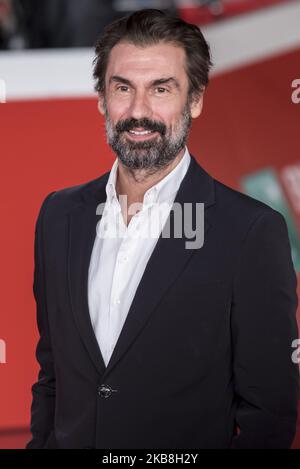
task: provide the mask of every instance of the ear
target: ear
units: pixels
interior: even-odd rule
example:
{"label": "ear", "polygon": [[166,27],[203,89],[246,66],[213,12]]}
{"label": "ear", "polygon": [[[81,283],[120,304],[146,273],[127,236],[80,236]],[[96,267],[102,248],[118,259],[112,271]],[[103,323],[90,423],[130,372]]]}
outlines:
{"label": "ear", "polygon": [[203,106],[203,100],[205,88],[204,88],[200,95],[198,95],[194,96],[191,102],[190,107],[191,114],[192,118],[196,118],[199,117],[202,112]]}
{"label": "ear", "polygon": [[105,115],[104,97],[103,95],[99,95],[98,102],[98,111],[101,113],[99,114]]}

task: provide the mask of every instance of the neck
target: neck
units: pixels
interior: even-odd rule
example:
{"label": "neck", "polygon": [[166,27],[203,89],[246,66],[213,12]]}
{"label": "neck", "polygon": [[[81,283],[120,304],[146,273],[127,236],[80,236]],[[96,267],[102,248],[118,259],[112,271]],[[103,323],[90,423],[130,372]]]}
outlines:
{"label": "neck", "polygon": [[185,148],[180,151],[180,152],[170,164],[163,168],[152,172],[146,169],[138,170],[133,170],[126,168],[119,160],[116,182],[116,190],[118,197],[121,195],[126,195],[129,204],[134,203],[142,203],[145,192],[161,180],[174,169],[181,160],[185,152]]}

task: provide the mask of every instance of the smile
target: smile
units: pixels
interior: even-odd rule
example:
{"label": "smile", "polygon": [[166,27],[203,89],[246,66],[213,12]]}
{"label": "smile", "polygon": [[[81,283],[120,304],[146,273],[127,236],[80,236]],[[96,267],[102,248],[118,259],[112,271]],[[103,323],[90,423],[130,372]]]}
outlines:
{"label": "smile", "polygon": [[157,134],[157,132],[156,131],[146,130],[129,130],[131,131],[126,131],[126,133],[129,137],[130,139],[138,141],[140,140],[141,141],[153,139],[151,138]]}
{"label": "smile", "polygon": [[138,131],[130,130],[129,133],[136,135],[146,135],[154,132],[150,130]]}

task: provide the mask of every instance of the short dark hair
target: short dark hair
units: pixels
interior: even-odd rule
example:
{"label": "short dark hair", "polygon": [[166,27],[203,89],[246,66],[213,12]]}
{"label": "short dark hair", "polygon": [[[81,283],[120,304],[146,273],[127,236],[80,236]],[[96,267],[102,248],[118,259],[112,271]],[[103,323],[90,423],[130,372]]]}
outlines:
{"label": "short dark hair", "polygon": [[95,85],[95,89],[101,96],[105,91],[105,77],[111,49],[119,42],[128,42],[138,46],[144,47],[156,44],[160,42],[171,43],[180,46],[185,50],[187,59],[186,70],[189,82],[189,87],[188,94],[189,98],[200,95],[209,82],[209,71],[212,64],[211,59],[210,48],[198,26],[186,22],[180,18],[171,16],[160,10],[156,9],[143,9],[121,18],[113,22],[105,27],[103,34],[96,43],[95,48],[95,57],[93,63],[94,67],[93,76],[96,81]]}

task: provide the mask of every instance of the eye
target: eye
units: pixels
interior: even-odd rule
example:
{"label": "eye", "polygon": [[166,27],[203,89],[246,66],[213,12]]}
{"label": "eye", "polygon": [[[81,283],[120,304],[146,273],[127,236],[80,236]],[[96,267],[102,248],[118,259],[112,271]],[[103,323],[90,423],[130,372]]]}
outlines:
{"label": "eye", "polygon": [[117,90],[124,92],[125,92],[129,89],[128,86],[125,85],[121,85],[117,87]]}
{"label": "eye", "polygon": [[165,93],[169,91],[165,88],[163,87],[157,87],[156,89],[158,92],[158,94],[167,94]]}

